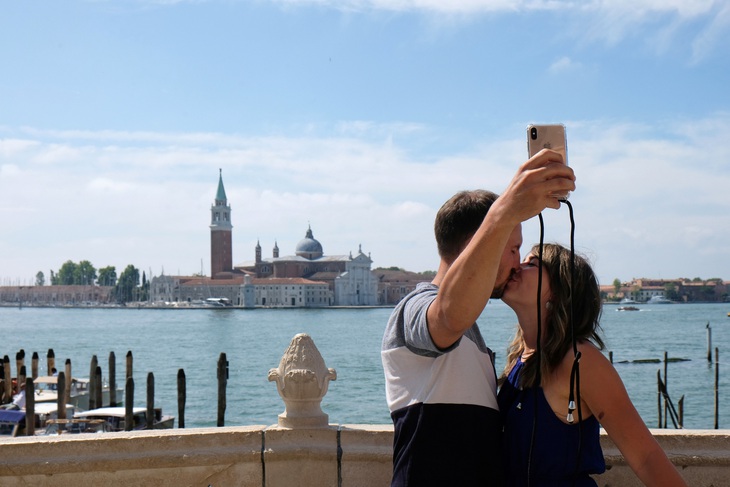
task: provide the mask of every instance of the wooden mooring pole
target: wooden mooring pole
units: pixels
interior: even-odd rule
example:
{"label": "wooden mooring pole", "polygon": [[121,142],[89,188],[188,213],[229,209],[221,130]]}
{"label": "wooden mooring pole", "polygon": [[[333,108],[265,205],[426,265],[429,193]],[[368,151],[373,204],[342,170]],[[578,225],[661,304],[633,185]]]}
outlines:
{"label": "wooden mooring pole", "polygon": [[709,321],[706,326],[707,332],[707,359],[708,363],[712,363],[712,347],[711,345],[712,341],[711,334],[712,336],[712,332]]}
{"label": "wooden mooring pole", "polygon": [[226,388],[228,376],[228,363],[225,353],[221,353],[219,358],[217,370],[218,388],[218,409],[217,426],[220,427],[224,426],[225,420],[226,398]]}
{"label": "wooden mooring pole", "polygon": [[715,376],[714,399],[714,429],[719,429],[719,351],[717,347],[715,349]]}
{"label": "wooden mooring pole", "polygon": [[[27,376],[26,369],[25,365],[22,365],[19,370],[18,373],[17,381],[18,393],[20,390],[20,385],[24,383],[25,383]],[[27,390],[26,392],[26,397],[27,395]]]}
{"label": "wooden mooring pole", "polygon": [[[26,411],[26,436],[35,436],[35,399],[34,382],[32,378],[27,378],[25,381],[25,391],[26,403],[25,407]],[[18,382],[20,388],[21,382]]]}
{"label": "wooden mooring pole", "polygon": [[185,373],[183,369],[179,369],[177,376],[177,387],[178,409],[178,428],[185,428],[185,419],[184,412],[185,414],[186,394],[186,378]]}
{"label": "wooden mooring pole", "polygon": [[679,400],[678,402],[679,420],[679,429],[683,428],[684,405],[684,395],[682,395]]}
{"label": "wooden mooring pole", "polygon": [[134,426],[133,422],[134,388],[134,381],[132,377],[128,377],[126,380],[125,385],[125,431],[131,431]]}
{"label": "wooden mooring pole", "polygon": [[53,349],[48,349],[47,354],[47,373],[48,377],[53,375],[53,370],[55,367],[55,354]]}
{"label": "wooden mooring pole", "polygon": [[[67,397],[65,393],[66,387],[66,379],[64,371],[58,373],[57,384],[57,418],[60,420],[67,419],[67,413],[66,409]],[[62,421],[58,423],[59,432],[65,430],[65,425]]]}
{"label": "wooden mooring pole", "polygon": [[154,404],[154,374],[151,372],[149,372],[147,378],[147,397],[146,424],[146,428],[149,430],[153,429],[154,421],[155,417]]}
{"label": "wooden mooring pole", "polygon": [[37,352],[33,352],[31,364],[31,377],[35,380],[38,376],[38,372],[39,356]]}
{"label": "wooden mooring pole", "polygon": [[103,407],[103,393],[102,374],[102,370],[100,366],[97,365],[94,378],[95,383],[94,387],[95,395],[95,402],[98,407]]}
{"label": "wooden mooring pole", "polygon": [[3,359],[4,381],[4,402],[6,403],[12,401],[12,376],[9,356],[5,355]]}
{"label": "wooden mooring pole", "polygon": [[5,374],[4,369],[5,371],[4,363],[1,359],[0,362],[0,405],[4,404],[5,402]]}
{"label": "wooden mooring pole", "polygon": [[90,364],[88,391],[88,399],[89,403],[88,406],[89,410],[93,410],[102,406],[96,402],[97,395],[96,394],[96,379],[95,381],[97,366],[98,368],[98,360],[96,355],[93,355],[91,359]]}
{"label": "wooden mooring pole", "polygon": [[128,351],[126,355],[126,371],[125,380],[129,378],[133,377],[133,356],[131,351]]}
{"label": "wooden mooring pole", "polygon": [[661,371],[657,369],[657,391],[658,421],[658,428],[663,428],[662,415],[662,388]]}
{"label": "wooden mooring pole", "polygon": [[[667,371],[669,367],[669,356],[665,349],[664,354],[664,388],[669,395],[669,380],[667,376]],[[667,413],[667,398],[668,397],[664,396],[664,427],[667,428],[667,416],[669,416]]]}
{"label": "wooden mooring pole", "polygon": [[115,377],[116,373],[115,354],[112,350],[109,355],[109,406],[117,406],[116,389],[116,379]]}
{"label": "wooden mooring pole", "polygon": [[70,359],[66,359],[65,364],[65,375],[67,379],[65,385],[65,397],[70,398],[71,389],[73,380],[72,371],[72,365]]}
{"label": "wooden mooring pole", "polygon": [[[18,383],[18,390],[20,387],[21,382],[20,379],[20,372],[23,367],[24,369],[24,361],[25,353],[23,349],[20,350],[20,351],[16,353],[16,369],[18,380],[17,385]],[[26,375],[24,372],[23,374],[24,378]]]}

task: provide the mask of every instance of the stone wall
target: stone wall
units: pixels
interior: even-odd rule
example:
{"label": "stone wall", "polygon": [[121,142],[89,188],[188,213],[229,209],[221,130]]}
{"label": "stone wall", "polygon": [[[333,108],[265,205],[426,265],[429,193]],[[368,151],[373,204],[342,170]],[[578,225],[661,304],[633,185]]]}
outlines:
{"label": "stone wall", "polygon": [[[276,426],[259,426],[160,430],[98,434],[11,438],[0,442],[0,485],[10,487],[31,485],[40,487],[119,486],[165,486],[322,487],[388,487],[391,475],[392,425],[332,425],[322,428],[283,428]],[[730,486],[730,430],[651,430],[689,484],[694,487]],[[641,485],[605,433],[601,438],[609,470],[595,479],[601,487],[617,486],[628,487]]]}

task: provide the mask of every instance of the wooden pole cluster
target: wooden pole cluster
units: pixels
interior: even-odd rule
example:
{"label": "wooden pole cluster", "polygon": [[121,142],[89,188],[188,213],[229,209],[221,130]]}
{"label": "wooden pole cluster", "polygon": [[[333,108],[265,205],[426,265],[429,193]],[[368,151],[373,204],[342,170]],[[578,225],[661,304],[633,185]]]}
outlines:
{"label": "wooden pole cluster", "polygon": [[[17,378],[19,384],[26,383],[26,409],[28,417],[33,417],[35,409],[34,392],[34,381],[38,376],[39,357],[37,352],[33,353],[30,377],[26,377],[26,369],[24,361],[25,353],[22,349],[16,354]],[[229,363],[225,353],[221,353],[217,365],[217,426],[221,427],[225,425],[227,382],[229,378]],[[66,359],[64,371],[57,372],[57,406],[59,419],[67,419],[67,404],[70,398],[73,379],[71,359]],[[125,431],[134,429],[134,398],[133,355],[129,350],[126,355],[125,388],[125,395],[123,404],[125,408]],[[105,406],[103,399],[102,370],[98,363],[97,355],[93,355],[89,367],[89,410]],[[13,396],[12,375],[9,358],[6,354],[0,362],[0,404],[12,401]],[[177,376],[178,428],[185,428],[186,386],[186,377],[184,369],[179,369]],[[147,376],[147,396],[146,427],[152,429],[157,415],[154,402],[155,384],[154,373],[150,372]],[[109,353],[109,406],[119,405],[116,392],[116,363],[114,351]],[[55,368],[55,352],[49,348],[47,355],[48,374],[53,375]],[[27,434],[34,434],[34,426],[32,421],[28,421]],[[61,423],[58,428],[62,429],[66,426]]]}

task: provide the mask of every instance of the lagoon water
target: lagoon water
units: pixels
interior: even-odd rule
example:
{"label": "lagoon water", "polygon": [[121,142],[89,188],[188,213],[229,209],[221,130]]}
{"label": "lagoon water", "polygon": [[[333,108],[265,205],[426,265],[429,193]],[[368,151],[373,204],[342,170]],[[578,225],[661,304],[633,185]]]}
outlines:
{"label": "lagoon water", "polygon": [[[28,370],[33,352],[40,354],[40,373],[45,374],[47,349],[54,349],[57,367],[61,371],[67,358],[71,360],[74,376],[88,377],[91,357],[95,354],[106,378],[110,351],[115,353],[118,384],[124,375],[127,351],[133,352],[136,406],[145,406],[147,373],[154,373],[156,406],[177,417],[177,370],[184,369],[186,376],[187,400],[185,411],[186,428],[216,426],[217,414],[217,364],[220,353],[225,353],[229,362],[225,425],[273,425],[284,408],[274,383],[267,380],[268,370],[276,367],[295,334],[305,332],[313,338],[328,367],[336,369],[337,375],[321,404],[331,423],[390,424],[384,393],[384,381],[380,359],[380,344],[384,326],[392,309],[170,309],[0,308],[1,356],[8,355],[15,375],[15,353],[25,349]],[[730,363],[730,304],[674,304],[670,305],[639,305],[640,311],[617,311],[614,305],[605,305],[602,320],[607,349],[613,352],[615,366],[642,418],[651,427],[657,426],[657,371],[664,368],[661,363],[631,363],[639,359],[662,359],[666,350],[671,358],[690,359],[668,365],[668,388],[675,405],[683,394],[685,428],[706,429],[714,428],[714,347],[720,350],[720,428],[730,428],[730,373],[725,364]],[[479,321],[486,342],[497,354],[498,372],[504,365],[506,346],[514,331],[516,320],[512,310],[499,301],[492,301]],[[707,322],[712,328],[713,364],[707,362]]]}

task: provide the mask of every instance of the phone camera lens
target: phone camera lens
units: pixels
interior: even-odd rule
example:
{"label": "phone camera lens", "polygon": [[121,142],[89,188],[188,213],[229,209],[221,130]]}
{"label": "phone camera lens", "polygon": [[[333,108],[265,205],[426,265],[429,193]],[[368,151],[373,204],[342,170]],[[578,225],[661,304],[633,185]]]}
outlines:
{"label": "phone camera lens", "polygon": [[532,140],[536,140],[537,138],[537,129],[536,127],[532,127],[530,132]]}

